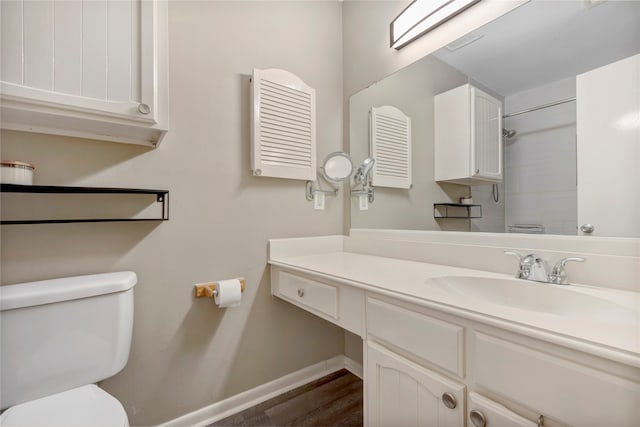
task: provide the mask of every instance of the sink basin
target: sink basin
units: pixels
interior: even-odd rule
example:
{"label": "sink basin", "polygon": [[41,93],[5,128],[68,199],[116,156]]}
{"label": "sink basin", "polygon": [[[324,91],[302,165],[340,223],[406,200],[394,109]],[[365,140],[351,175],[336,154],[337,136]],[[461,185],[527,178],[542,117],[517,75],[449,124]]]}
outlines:
{"label": "sink basin", "polygon": [[640,321],[640,310],[634,310],[598,296],[584,293],[571,286],[562,286],[516,279],[508,279],[481,277],[448,276],[430,279],[427,283],[455,297],[514,308],[562,316],[572,316],[585,317],[623,321]]}

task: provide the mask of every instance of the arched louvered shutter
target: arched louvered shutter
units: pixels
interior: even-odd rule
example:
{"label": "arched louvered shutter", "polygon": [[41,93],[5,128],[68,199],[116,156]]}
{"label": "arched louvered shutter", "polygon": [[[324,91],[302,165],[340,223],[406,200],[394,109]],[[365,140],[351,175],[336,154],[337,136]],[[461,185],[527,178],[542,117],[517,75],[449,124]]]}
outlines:
{"label": "arched louvered shutter", "polygon": [[394,106],[383,106],[381,107],[372,107],[370,115],[370,138],[371,154],[375,161],[373,170],[372,183],[375,186],[399,188],[410,188],[412,183],[411,152],[411,118]]}
{"label": "arched louvered shutter", "polygon": [[316,180],[316,127],[315,90],[307,85],[299,78],[293,74],[283,70],[275,69],[258,70],[254,68],[251,91],[252,99],[252,168],[254,175],[261,176],[308,180]]}

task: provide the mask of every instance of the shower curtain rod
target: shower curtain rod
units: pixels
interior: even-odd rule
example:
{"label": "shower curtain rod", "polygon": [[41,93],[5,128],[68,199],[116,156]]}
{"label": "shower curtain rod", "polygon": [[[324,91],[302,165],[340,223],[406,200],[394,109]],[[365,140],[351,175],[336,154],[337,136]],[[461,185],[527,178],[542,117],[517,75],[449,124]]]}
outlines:
{"label": "shower curtain rod", "polygon": [[507,114],[502,116],[502,118],[507,118],[515,116],[534,111],[554,106],[574,101],[576,100],[576,96],[571,98],[568,98],[553,102],[534,107],[524,110],[512,113]]}

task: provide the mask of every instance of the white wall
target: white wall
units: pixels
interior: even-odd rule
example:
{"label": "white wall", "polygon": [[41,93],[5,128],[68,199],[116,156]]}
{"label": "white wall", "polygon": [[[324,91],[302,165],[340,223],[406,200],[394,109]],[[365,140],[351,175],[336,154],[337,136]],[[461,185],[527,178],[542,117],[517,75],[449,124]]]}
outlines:
{"label": "white wall", "polygon": [[[507,140],[505,145],[506,221],[507,227],[517,224],[540,224],[544,226],[546,234],[576,235],[577,221],[576,170],[576,102],[571,102],[504,119],[504,127],[518,131],[514,137]],[[575,78],[569,78],[505,97],[505,110],[506,114],[576,96]]]}
{"label": "white wall", "polygon": [[471,220],[470,231],[500,233],[505,231],[505,187],[504,180],[497,184],[497,189],[495,194],[492,185],[470,186],[472,199],[474,204],[480,204],[482,207],[482,218]]}
{"label": "white wall", "polygon": [[[314,211],[304,196],[304,182],[252,177],[249,168],[249,78],[253,68],[279,67],[297,74],[317,91],[318,129],[318,158],[342,148],[342,14],[339,2],[299,2],[173,1],[169,3],[170,85],[170,132],[156,151],[137,146],[6,131],[2,132],[2,159],[20,159],[36,165],[36,183],[47,184],[165,188],[171,191],[170,221],[162,223],[122,223],[2,226],[1,282],[8,283],[97,272],[134,270],[140,278],[135,290],[135,323],[131,355],[126,369],[101,385],[124,404],[132,425],[155,425],[344,352],[344,332],[325,321],[272,297],[266,261],[268,238],[337,234],[343,230],[343,204],[340,198],[328,199],[326,211]],[[220,310],[205,300],[193,300],[193,283],[234,277],[242,275],[248,280],[241,308]]]}

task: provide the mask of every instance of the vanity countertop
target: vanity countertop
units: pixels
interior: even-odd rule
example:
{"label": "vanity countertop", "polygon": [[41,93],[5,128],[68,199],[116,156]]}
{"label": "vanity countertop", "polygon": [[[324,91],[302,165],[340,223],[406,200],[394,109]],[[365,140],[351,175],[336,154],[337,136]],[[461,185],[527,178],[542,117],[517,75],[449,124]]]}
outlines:
{"label": "vanity countertop", "polygon": [[434,285],[430,280],[441,277],[464,276],[516,280],[510,275],[456,267],[346,252],[327,252],[310,255],[296,256],[271,256],[268,262],[272,265],[330,280],[463,317],[600,356],[640,368],[640,293],[579,285],[564,286],[522,281],[523,285],[548,286],[559,292],[575,292],[606,300],[620,307],[625,316],[597,316],[583,315],[579,316],[561,315],[512,307],[476,298],[461,298]]}

